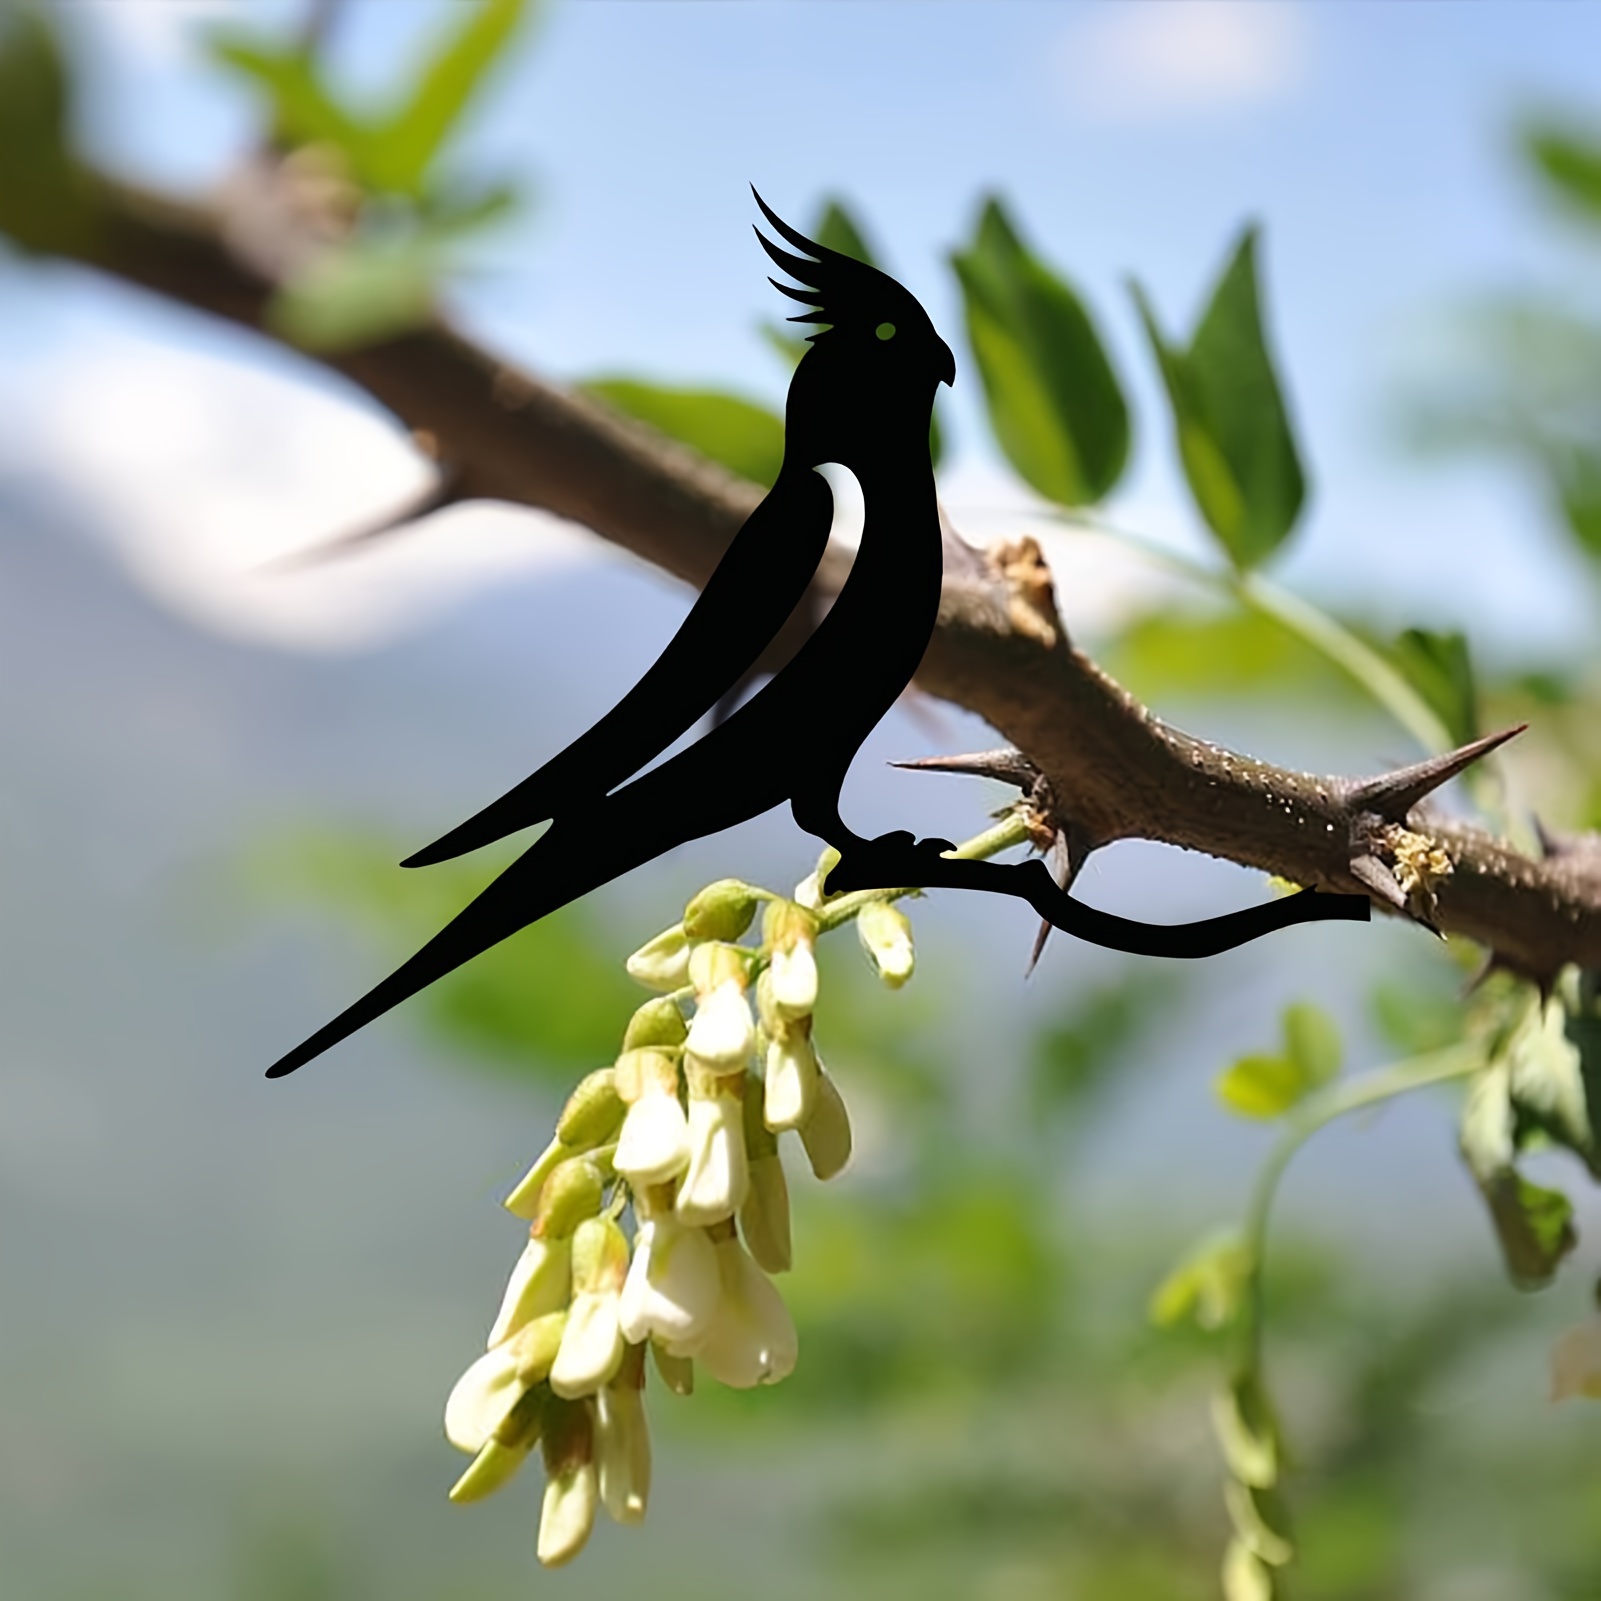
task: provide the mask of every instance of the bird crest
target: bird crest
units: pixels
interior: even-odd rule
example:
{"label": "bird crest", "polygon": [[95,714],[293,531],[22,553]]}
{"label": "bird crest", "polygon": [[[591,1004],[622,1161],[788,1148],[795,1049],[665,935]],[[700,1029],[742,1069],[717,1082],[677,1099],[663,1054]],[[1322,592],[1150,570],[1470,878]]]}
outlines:
{"label": "bird crest", "polygon": [[759,228],[753,229],[766,253],[778,267],[803,286],[799,289],[769,277],[769,282],[785,296],[811,309],[786,320],[828,326],[877,323],[893,303],[906,299],[906,290],[893,278],[878,269],[810,239],[778,216],[753,187],[752,193],[771,227],[805,257],[785,251],[766,237]]}

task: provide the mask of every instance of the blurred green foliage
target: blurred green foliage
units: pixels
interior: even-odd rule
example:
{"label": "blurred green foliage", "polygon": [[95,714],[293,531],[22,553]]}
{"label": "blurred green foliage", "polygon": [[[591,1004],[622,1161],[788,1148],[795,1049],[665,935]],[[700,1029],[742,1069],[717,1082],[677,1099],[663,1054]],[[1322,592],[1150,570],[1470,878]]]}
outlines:
{"label": "blurred green foliage", "polygon": [[[474,1060],[566,1090],[579,1073],[612,1059],[618,1047],[619,1019],[625,1020],[640,994],[621,968],[622,951],[599,933],[593,910],[579,903],[528,927],[422,993],[415,1002],[429,1032]],[[451,918],[510,862],[505,849],[408,874],[395,866],[406,852],[399,844],[367,834],[319,830],[270,842],[248,866],[249,880],[262,897],[282,903],[322,905],[357,924],[388,963],[399,953],[409,954]]]}

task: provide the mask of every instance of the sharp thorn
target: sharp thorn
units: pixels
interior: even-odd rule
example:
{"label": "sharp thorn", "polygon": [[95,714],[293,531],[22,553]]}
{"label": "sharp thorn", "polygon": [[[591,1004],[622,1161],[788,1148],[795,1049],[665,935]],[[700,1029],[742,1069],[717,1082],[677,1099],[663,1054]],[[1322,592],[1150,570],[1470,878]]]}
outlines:
{"label": "sharp thorn", "polygon": [[458,473],[445,467],[435,483],[399,510],[373,522],[264,563],[260,570],[264,572],[290,572],[339,558],[436,512],[471,498],[463,493]]}
{"label": "sharp thorn", "polygon": [[[1065,891],[1069,888],[1076,870],[1072,864],[1070,850],[1066,833],[1059,831],[1051,845],[1049,856],[1052,875],[1059,888]],[[1047,919],[1042,918],[1033,945],[1030,957],[1025,969],[1025,979],[1032,976],[1042,955],[1054,925]]]}
{"label": "sharp thorn", "polygon": [[1388,866],[1370,854],[1353,857],[1347,865],[1351,875],[1378,897],[1401,912],[1410,914],[1406,895]]}
{"label": "sharp thorn", "polygon": [[981,753],[892,761],[889,765],[899,768],[985,777],[1011,784],[1026,791],[1031,789],[1039,775],[1037,767],[1021,752],[1003,749]]}
{"label": "sharp thorn", "polygon": [[1409,812],[1430,793],[1480,759],[1525,730],[1527,723],[1479,739],[1452,751],[1371,779],[1355,782],[1345,792],[1344,798],[1350,809],[1371,811],[1390,821],[1404,823]]}

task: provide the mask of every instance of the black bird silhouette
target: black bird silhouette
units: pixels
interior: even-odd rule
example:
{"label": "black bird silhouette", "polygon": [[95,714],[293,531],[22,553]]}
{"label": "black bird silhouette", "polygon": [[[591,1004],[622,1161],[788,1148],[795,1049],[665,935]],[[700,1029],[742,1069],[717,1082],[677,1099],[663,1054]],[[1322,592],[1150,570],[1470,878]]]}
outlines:
{"label": "black bird silhouette", "polygon": [[[937,385],[955,380],[954,358],[917,300],[888,274],[812,241],[784,222],[755,194],[770,227],[805,258],[756,235],[772,260],[803,287],[773,285],[809,309],[790,321],[821,325],[793,374],[786,405],[784,458],[776,484],[745,522],[677,633],[641,680],[594,726],[507,794],[403,863],[411,868],[444,861],[548,820],[549,830],[397,971],[270,1068],[268,1077],[285,1076],[437,979],[524,927],[671,849],[789,803],[797,824],[842,852],[828,888],[949,885],[1021,896],[1058,927],[1111,948],[1174,956],[1209,955],[1295,921],[1368,916],[1367,898],[1304,893],[1241,913],[1186,925],[1145,925],[1100,912],[1068,897],[1040,861],[1009,865],[945,859],[951,843],[898,832],[868,841],[848,829],[838,803],[847,768],[864,740],[912,679],[935,627],[942,580],[941,534],[928,440]],[[796,607],[822,559],[832,522],[832,493],[817,466],[840,463],[857,477],[866,503],[865,525],[850,574],[830,609],[792,659],[753,696],[696,743],[635,778],[744,677]]]}

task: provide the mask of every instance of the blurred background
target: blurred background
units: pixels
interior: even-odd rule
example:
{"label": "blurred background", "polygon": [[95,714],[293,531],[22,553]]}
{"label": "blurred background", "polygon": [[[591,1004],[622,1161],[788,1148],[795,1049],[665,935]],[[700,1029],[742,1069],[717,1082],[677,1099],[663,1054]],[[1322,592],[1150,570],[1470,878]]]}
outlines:
{"label": "blurred background", "polygon": [[[1210,1597],[1227,1528],[1206,1402],[1220,1371],[1215,1339],[1148,1319],[1151,1292],[1207,1226],[1236,1218],[1273,1134],[1219,1106],[1212,1081],[1233,1058],[1272,1048],[1286,1002],[1326,1009],[1357,1069],[1423,1046],[1460,989],[1462,969],[1418,928],[1303,927],[1183,973],[1054,938],[1029,978],[1030,914],[935,896],[915,907],[919,972],[900,994],[879,989],[847,934],[827,952],[818,1039],[857,1124],[857,1158],[827,1193],[793,1169],[799,1370],[775,1390],[652,1397],[657,1489],[644,1530],[605,1527],[569,1573],[536,1568],[537,1475],[480,1507],[445,1502],[459,1462],[439,1434],[443,1396],[477,1350],[523,1233],[497,1202],[542,1147],[566,1087],[610,1056],[638,996],[621,961],[719,875],[789,888],[815,856],[784,815],[682,851],[498,951],[285,1083],[262,1070],[437,926],[485,870],[401,874],[393,863],[509,786],[611,704],[677,626],[687,593],[579,529],[515,508],[457,507],[328,562],[277,562],[403,505],[429,470],[391,419],[311,360],[69,264],[0,248],[0,1590],[28,1601],[470,1601],[552,1587],[663,1596]],[[1267,318],[1314,493],[1275,575],[1377,640],[1416,626],[1471,639],[1483,727],[1536,720],[1508,780],[1513,812],[1568,829],[1601,823],[1594,697],[1601,514],[1601,164],[1564,168],[1545,129],[1601,130],[1601,10],[1587,6],[706,4],[575,0],[542,8],[505,51],[451,150],[455,169],[518,186],[519,206],[454,246],[444,300],[467,332],[549,378],[701,385],[777,408],[787,381],[747,185],[805,228],[837,197],[958,348],[959,379],[943,419],[942,498],[966,538],[1040,537],[1071,634],[1162,715],[1201,736],[1315,771],[1373,772],[1419,749],[1306,646],[1093,527],[1068,527],[1021,483],[991,439],[949,266],[992,192],[1093,309],[1135,416],[1130,471],[1095,520],[1198,560],[1206,551],[1124,279],[1136,274],[1168,327],[1189,327],[1244,221],[1258,220]],[[1577,1258],[1541,1299],[1508,1288],[1442,1092],[1328,1130],[1293,1168],[1273,1238],[1269,1364],[1293,1441],[1299,1596],[1447,1601],[1601,1598],[1601,1443],[1593,1410],[1546,1406],[1548,1344],[1587,1310],[1598,1208],[1580,1198]],[[305,21],[300,0],[59,0],[43,9],[71,67],[75,148],[105,172],[177,194],[215,195],[262,138],[262,101],[204,42],[221,25],[281,39]],[[887,773],[887,760],[997,743],[975,718],[922,699],[895,711],[860,756],[845,806],[856,827],[968,836],[1006,796],[974,780]],[[1261,898],[1259,877],[1155,847],[1120,845],[1093,858],[1078,892],[1133,917],[1192,918]],[[325,42],[331,78],[356,101],[378,99],[461,14],[454,0],[349,0]]]}

